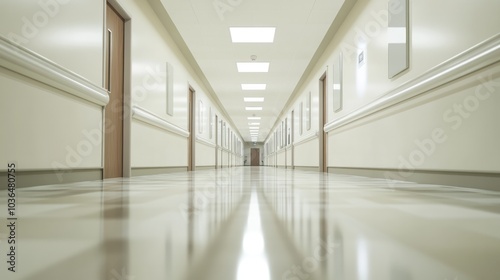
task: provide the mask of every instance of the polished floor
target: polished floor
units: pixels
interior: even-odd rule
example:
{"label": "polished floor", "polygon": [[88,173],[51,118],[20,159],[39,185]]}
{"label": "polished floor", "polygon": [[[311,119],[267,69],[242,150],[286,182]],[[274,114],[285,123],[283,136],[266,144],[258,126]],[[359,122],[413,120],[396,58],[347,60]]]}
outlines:
{"label": "polished floor", "polygon": [[80,280],[144,280],[167,279],[226,280],[308,279],[385,280],[431,280],[500,279],[500,193],[447,186],[392,183],[380,179],[261,167],[242,167],[220,170],[211,170],[61,185],[44,186],[18,189],[17,254],[16,273],[7,270],[7,191],[0,192],[0,217],[4,224],[0,229],[0,279],[53,280],[65,279]]}

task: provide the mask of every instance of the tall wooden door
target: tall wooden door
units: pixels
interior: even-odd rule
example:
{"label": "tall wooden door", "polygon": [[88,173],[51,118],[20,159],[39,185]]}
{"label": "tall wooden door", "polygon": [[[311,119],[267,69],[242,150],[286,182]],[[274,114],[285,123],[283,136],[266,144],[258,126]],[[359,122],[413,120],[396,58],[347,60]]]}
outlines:
{"label": "tall wooden door", "polygon": [[260,166],[260,149],[258,148],[251,148],[251,166]]}
{"label": "tall wooden door", "polygon": [[105,84],[108,90],[110,99],[105,109],[105,136],[104,159],[104,172],[103,177],[108,178],[123,177],[123,137],[124,87],[124,21],[112,7],[108,4],[106,10],[107,42],[107,62],[105,80]]}

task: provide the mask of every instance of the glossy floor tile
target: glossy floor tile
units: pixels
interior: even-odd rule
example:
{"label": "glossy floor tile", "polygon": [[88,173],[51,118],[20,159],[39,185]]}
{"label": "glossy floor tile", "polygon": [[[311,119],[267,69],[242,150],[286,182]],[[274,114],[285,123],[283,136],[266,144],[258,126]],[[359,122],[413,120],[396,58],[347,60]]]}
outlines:
{"label": "glossy floor tile", "polygon": [[0,191],[0,260],[0,279],[52,280],[65,279],[139,280],[170,279],[236,280],[257,279],[261,280],[274,279],[404,280],[419,279],[431,280],[500,279],[500,193],[455,187],[398,182],[390,183],[379,179],[270,168],[243,167],[238,168],[180,173],[18,189],[16,232],[16,273],[8,271],[9,231],[7,217],[7,191]]}

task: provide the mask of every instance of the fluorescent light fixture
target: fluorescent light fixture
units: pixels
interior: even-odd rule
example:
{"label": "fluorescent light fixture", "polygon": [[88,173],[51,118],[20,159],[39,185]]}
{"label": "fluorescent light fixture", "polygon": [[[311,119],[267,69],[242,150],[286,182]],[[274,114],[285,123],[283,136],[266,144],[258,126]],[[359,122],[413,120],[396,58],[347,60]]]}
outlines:
{"label": "fluorescent light fixture", "polygon": [[244,97],[244,102],[264,102],[264,97]]}
{"label": "fluorescent light fixture", "polygon": [[261,117],[249,117],[246,119],[251,120],[261,120]]}
{"label": "fluorescent light fixture", "polygon": [[341,85],[339,84],[333,84],[333,89],[336,90],[340,90],[341,89]]}
{"label": "fluorescent light fixture", "polygon": [[259,129],[259,127],[249,127],[250,130],[257,129]]}
{"label": "fluorescent light fixture", "polygon": [[260,125],[260,123],[258,122],[250,122],[252,123],[247,123],[252,126],[255,125]]}
{"label": "fluorescent light fixture", "polygon": [[406,28],[404,27],[389,27],[388,30],[388,43],[391,44],[405,44],[407,39],[406,30]]}
{"label": "fluorescent light fixture", "polygon": [[267,85],[265,84],[241,84],[242,90],[265,90]]}
{"label": "fluorescent light fixture", "polygon": [[273,43],[274,41],[275,32],[276,28],[274,27],[230,27],[231,39],[233,43]]}
{"label": "fluorescent light fixture", "polygon": [[267,62],[238,62],[237,65],[238,72],[243,73],[265,73],[269,72],[269,63]]}
{"label": "fluorescent light fixture", "polygon": [[246,107],[244,108],[248,111],[260,111],[264,108],[260,107]]}

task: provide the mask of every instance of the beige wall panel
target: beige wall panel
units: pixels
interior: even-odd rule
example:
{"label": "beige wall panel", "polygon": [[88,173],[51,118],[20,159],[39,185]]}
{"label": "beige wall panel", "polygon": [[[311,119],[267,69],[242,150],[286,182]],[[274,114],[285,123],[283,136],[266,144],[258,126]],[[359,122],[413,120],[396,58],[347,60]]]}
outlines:
{"label": "beige wall panel", "polygon": [[208,146],[205,144],[197,142],[196,145],[195,152],[196,150],[196,166],[215,166],[215,147]]}
{"label": "beige wall panel", "polygon": [[[497,65],[451,84],[444,88],[440,88],[413,100],[329,133],[329,166],[338,167],[397,168],[410,165],[413,169],[488,172],[500,172],[500,130],[496,128],[500,115],[500,64]],[[491,81],[483,84],[479,79]]]}
{"label": "beige wall panel", "polygon": [[289,168],[291,166],[292,162],[292,150],[290,149],[289,148],[286,152],[286,164]]}
{"label": "beige wall panel", "polygon": [[[134,120],[132,123],[132,131],[134,132],[132,135],[132,168],[147,167],[170,167],[187,166],[187,154],[188,142],[187,138],[166,131],[139,121]],[[150,151],[154,147],[155,152]]]}
{"label": "beige wall panel", "polygon": [[296,146],[295,149],[295,166],[315,167],[319,166],[319,150],[318,152],[319,139],[315,137],[315,139]]}
{"label": "beige wall panel", "polygon": [[72,71],[86,78],[98,86],[102,86],[103,70],[103,23],[104,1],[67,0],[27,1],[3,0],[0,3],[0,35],[4,36]]}
{"label": "beige wall panel", "polygon": [[[102,142],[102,107],[73,96],[4,69],[0,67],[0,83],[2,87],[0,110],[1,118],[0,129],[2,133],[0,137],[3,147],[0,151],[0,160],[4,162],[12,160],[18,161],[18,169],[55,169],[101,168]],[[2,170],[7,167],[3,165]]]}
{"label": "beige wall panel", "polygon": [[277,157],[277,165],[280,166],[285,166],[286,162],[286,152],[283,148],[283,150],[279,151]]}

